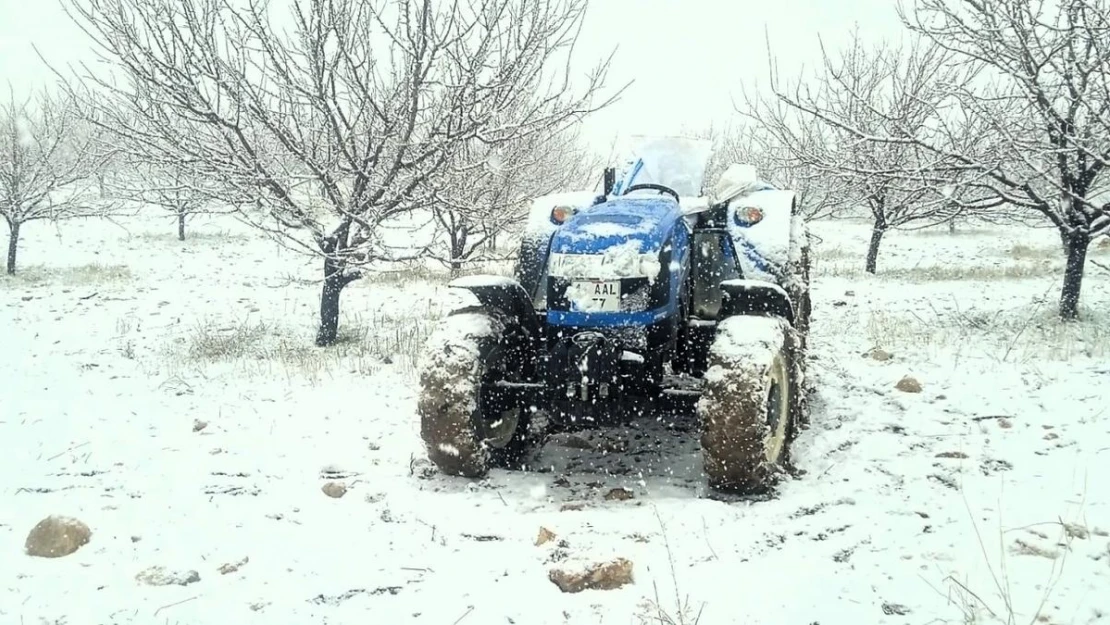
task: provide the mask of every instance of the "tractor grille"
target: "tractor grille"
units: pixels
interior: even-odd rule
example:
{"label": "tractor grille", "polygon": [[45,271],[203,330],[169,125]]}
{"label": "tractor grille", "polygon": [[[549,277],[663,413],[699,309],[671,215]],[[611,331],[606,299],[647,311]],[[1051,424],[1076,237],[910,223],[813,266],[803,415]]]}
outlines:
{"label": "tractor grille", "polygon": [[600,327],[548,326],[549,340],[556,341],[570,337],[582,332],[599,333],[617,345],[623,350],[629,351],[639,354],[644,354],[649,351],[652,339],[652,329],[647,326]]}

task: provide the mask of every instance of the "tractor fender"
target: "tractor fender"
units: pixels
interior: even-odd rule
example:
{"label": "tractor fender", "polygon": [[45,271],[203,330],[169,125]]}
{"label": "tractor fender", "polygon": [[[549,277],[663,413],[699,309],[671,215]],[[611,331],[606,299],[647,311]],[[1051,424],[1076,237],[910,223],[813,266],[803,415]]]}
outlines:
{"label": "tractor fender", "polygon": [[793,325],[795,320],[793,305],[787,292],[779,285],[768,281],[744,279],[733,279],[720,282],[723,295],[721,318],[744,315],[769,314],[784,318]]}
{"label": "tractor fender", "polygon": [[498,311],[517,324],[534,340],[541,335],[542,329],[535,313],[531,298],[526,290],[517,280],[508,277],[492,275],[476,275],[457,278],[449,283],[447,287],[460,289],[470,292],[477,298],[481,306]]}
{"label": "tractor fender", "polygon": [[[785,262],[790,255],[794,213],[797,198],[793,190],[763,189],[732,199],[727,208],[727,226],[738,253],[738,258],[746,275],[782,283],[784,277],[783,273]],[[759,222],[748,225],[736,222],[736,215],[748,208],[756,208],[762,210],[763,216]]]}

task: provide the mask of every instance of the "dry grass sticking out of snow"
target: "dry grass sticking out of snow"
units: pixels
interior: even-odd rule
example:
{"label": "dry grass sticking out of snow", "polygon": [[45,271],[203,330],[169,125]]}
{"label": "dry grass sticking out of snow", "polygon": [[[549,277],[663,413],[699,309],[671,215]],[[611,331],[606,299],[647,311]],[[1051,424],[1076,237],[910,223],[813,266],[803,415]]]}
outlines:
{"label": "dry grass sticking out of snow", "polygon": [[[397,263],[398,267],[389,268],[369,273],[360,284],[367,286],[404,286],[422,282],[438,284],[447,284],[451,279],[450,274],[442,266],[412,261]],[[511,262],[494,260],[486,261],[469,262],[456,274],[460,277],[472,275],[489,275],[512,276],[513,266]]]}
{"label": "dry grass sticking out of snow", "polygon": [[[880,257],[877,276],[863,272],[867,228],[842,226],[836,237],[818,244],[815,253],[815,278],[821,286],[844,285],[845,290],[830,302],[835,307],[848,307],[832,323],[844,332],[865,335],[875,344],[890,348],[920,347],[931,356],[950,351],[957,359],[967,354],[999,361],[1014,361],[1027,364],[1041,360],[1067,361],[1075,357],[1104,358],[1110,355],[1110,307],[1104,305],[1107,272],[1093,263],[1088,265],[1080,321],[1063,323],[1056,314],[1064,261],[1053,231],[1032,231],[1016,229],[982,230],[959,230],[951,237],[945,228],[887,235]],[[857,292],[880,285],[897,296],[880,306],[867,306],[865,315],[850,314],[856,306],[849,304]],[[1093,243],[1088,254],[1092,260],[1109,253],[1110,247]]]}
{"label": "dry grass sticking out of snow", "polygon": [[132,280],[131,270],[126,265],[105,265],[97,263],[76,266],[50,267],[44,265],[18,266],[16,275],[0,274],[0,287],[14,288],[39,285],[54,287],[81,287]]}
{"label": "dry grass sticking out of snow", "polygon": [[215,244],[238,244],[249,243],[253,237],[248,233],[231,231],[223,229],[202,230],[195,233],[187,224],[186,229],[186,237],[184,241],[179,240],[175,224],[167,225],[164,231],[139,231],[134,234],[134,238],[147,243],[157,245],[166,245],[175,244],[179,245],[200,244],[210,245]]}
{"label": "dry grass sticking out of snow", "polygon": [[[1060,269],[1048,263],[1036,263],[1014,264],[1001,262],[992,266],[962,266],[936,265],[877,270],[878,276],[887,280],[904,282],[947,281],[977,281],[986,282],[1004,280],[1017,280],[1055,275]],[[827,265],[819,264],[817,274],[821,276],[848,278],[862,278],[865,274],[863,268],[855,265]]]}
{"label": "dry grass sticking out of snow", "polygon": [[[742,499],[713,496],[704,489],[696,425],[687,414],[655,414],[628,426],[553,438],[522,472],[495,471],[483,481],[452,479],[435,473],[424,458],[415,411],[415,358],[449,304],[446,271],[430,263],[388,267],[344,292],[341,343],[326,349],[312,347],[320,266],[226,220],[199,216],[189,224],[195,240],[175,241],[162,218],[110,225],[92,221],[24,231],[25,275],[0,281],[0,622],[180,623],[190,625],[328,623],[728,624],[789,623],[1100,623],[1110,611],[1110,500],[1100,486],[1110,479],[1110,419],[1107,412],[1109,275],[1091,267],[1083,291],[1083,320],[1065,325],[1054,318],[1062,260],[1051,255],[1054,233],[1011,229],[892,233],[884,243],[878,276],[862,273],[867,226],[821,223],[814,288],[812,426],[793,445],[797,474],[770,498]],[[92,540],[71,556],[47,561],[22,554],[23,541],[34,525],[50,514],[74,516],[89,526]],[[616,589],[564,594],[548,579],[551,569],[575,571],[617,558],[632,562],[632,581]],[[920,393],[896,390],[906,375],[920,382]]]}
{"label": "dry grass sticking out of snow", "polygon": [[420,351],[442,313],[430,300],[417,314],[403,316],[388,312],[370,311],[365,319],[360,315],[346,315],[342,320],[337,342],[325,349],[315,347],[307,330],[282,325],[280,321],[244,320],[221,324],[217,319],[202,319],[166,343],[163,348],[164,361],[172,371],[186,370],[203,371],[215,365],[236,365],[247,375],[272,375],[279,372],[284,376],[301,375],[312,381],[319,381],[320,377],[342,371],[371,374],[384,365],[393,364],[406,373],[416,372]]}
{"label": "dry grass sticking out of snow", "polygon": [[957,312],[949,310],[944,313],[932,310],[917,316],[897,315],[876,311],[871,314],[866,325],[866,333],[875,344],[897,349],[913,346],[940,349],[958,348],[964,352],[974,352],[999,361],[1014,361],[1029,363],[1039,360],[1066,361],[1079,356],[1099,359],[1110,358],[1110,314],[1086,309],[1083,320],[1073,323],[1061,323],[1055,313],[1054,302],[1044,302],[1034,310]]}

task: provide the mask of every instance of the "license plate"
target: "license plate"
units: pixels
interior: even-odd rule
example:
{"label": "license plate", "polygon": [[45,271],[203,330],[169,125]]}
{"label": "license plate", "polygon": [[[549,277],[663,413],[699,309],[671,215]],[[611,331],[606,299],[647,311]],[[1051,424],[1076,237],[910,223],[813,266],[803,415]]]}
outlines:
{"label": "license plate", "polygon": [[615,281],[579,281],[573,282],[568,290],[568,298],[571,302],[575,310],[587,312],[620,312],[621,290],[620,280]]}

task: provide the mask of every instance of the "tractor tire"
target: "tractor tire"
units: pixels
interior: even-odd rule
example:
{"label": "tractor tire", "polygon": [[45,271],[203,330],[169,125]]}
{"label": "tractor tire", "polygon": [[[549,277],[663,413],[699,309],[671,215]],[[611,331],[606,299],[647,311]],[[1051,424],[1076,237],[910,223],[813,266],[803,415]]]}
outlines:
{"label": "tractor tire", "polygon": [[723,320],[711,347],[702,395],[696,408],[701,425],[704,468],[710,487],[723,492],[748,495],[765,493],[775,486],[789,462],[789,449],[798,423],[804,420],[800,336],[785,319],[772,316],[736,316]]}
{"label": "tractor tire", "polygon": [[497,397],[491,394],[492,382],[497,380],[518,381],[522,371],[520,346],[513,343],[508,320],[497,312],[483,308],[466,308],[452,313],[443,319],[439,328],[429,339],[419,374],[418,412],[421,422],[420,430],[429,458],[441,472],[452,476],[478,478],[486,476],[490,468],[520,468],[526,455],[534,448],[537,440],[529,431],[531,412],[524,406],[499,406]]}

